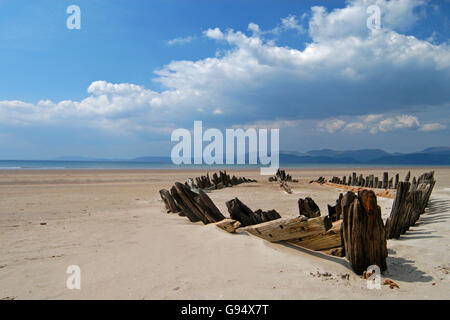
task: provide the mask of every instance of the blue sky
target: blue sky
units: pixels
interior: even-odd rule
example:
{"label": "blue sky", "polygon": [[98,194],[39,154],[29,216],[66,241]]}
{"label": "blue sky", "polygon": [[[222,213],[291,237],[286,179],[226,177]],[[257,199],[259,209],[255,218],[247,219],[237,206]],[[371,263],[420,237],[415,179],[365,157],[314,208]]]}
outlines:
{"label": "blue sky", "polygon": [[[202,1],[198,0],[124,1],[43,1],[0,0],[0,159],[38,159],[69,155],[100,157],[129,158],[145,155],[169,155],[171,147],[170,132],[177,127],[192,128],[193,120],[203,120],[204,126],[222,129],[234,127],[280,127],[281,150],[380,148],[390,151],[409,152],[436,145],[448,145],[450,105],[449,1],[402,0],[306,1]],[[81,8],[81,30],[66,29],[66,8],[74,3]],[[366,25],[368,6],[375,3],[380,7],[383,30],[369,30]]]}

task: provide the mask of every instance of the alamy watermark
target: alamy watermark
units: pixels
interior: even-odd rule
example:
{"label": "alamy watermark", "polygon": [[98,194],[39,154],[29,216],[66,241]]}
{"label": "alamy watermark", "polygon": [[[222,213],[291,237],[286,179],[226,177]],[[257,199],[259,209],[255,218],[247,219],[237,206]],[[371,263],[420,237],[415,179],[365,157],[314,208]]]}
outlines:
{"label": "alamy watermark", "polygon": [[381,272],[379,266],[376,265],[372,265],[368,267],[366,272],[367,276],[367,288],[370,289],[381,289]]}
{"label": "alamy watermark", "polygon": [[[218,129],[213,128],[207,129],[203,134],[203,126],[202,121],[194,121],[193,136],[189,130],[180,128],[173,131],[171,137],[171,142],[179,142],[172,148],[171,155],[172,162],[177,165],[186,164],[205,164],[210,165],[217,164],[219,165],[224,164],[224,156],[226,165],[241,164],[260,165],[269,167],[261,167],[260,172],[263,175],[274,175],[279,167],[279,129],[270,129],[270,154],[268,151],[269,147],[268,142],[268,129],[260,129],[250,128],[246,130],[240,129],[225,129],[225,150],[224,147],[224,134]],[[203,142],[208,142],[210,143],[203,148]],[[248,163],[246,163],[246,157],[248,154]]]}
{"label": "alamy watermark", "polygon": [[66,269],[66,273],[71,275],[67,278],[66,283],[66,287],[71,290],[76,289],[81,289],[81,270],[79,266],[77,265],[71,265]]}
{"label": "alamy watermark", "polygon": [[381,20],[381,10],[379,6],[377,5],[372,5],[368,7],[367,6],[366,13],[370,15],[367,19],[366,22],[367,28],[374,30],[378,30],[382,29]]}
{"label": "alamy watermark", "polygon": [[67,7],[66,12],[66,13],[71,15],[66,19],[66,25],[69,30],[77,29],[81,29],[81,10],[79,6],[75,5],[71,5]]}

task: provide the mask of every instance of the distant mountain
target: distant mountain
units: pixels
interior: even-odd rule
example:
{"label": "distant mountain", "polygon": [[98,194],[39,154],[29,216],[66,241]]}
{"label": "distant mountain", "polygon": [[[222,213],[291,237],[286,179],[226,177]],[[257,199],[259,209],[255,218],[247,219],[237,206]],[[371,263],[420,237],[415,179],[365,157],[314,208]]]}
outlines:
{"label": "distant mountain", "polygon": [[433,147],[417,152],[405,154],[399,153],[391,153],[378,149],[370,149],[352,150],[338,151],[329,149],[313,150],[303,153],[292,151],[284,151],[280,152],[280,164],[344,164],[381,164],[428,165],[450,165],[450,147],[442,147]]}
{"label": "distant mountain", "polygon": [[[397,164],[408,165],[450,165],[450,147],[440,146],[442,147],[433,147],[417,152],[405,154],[399,153],[391,153],[378,149],[367,149],[338,151],[329,149],[313,150],[304,153],[295,151],[280,151],[280,165],[293,164],[378,164],[393,165]],[[66,156],[55,159],[61,161],[116,161],[137,162],[154,163],[161,164],[172,163],[171,158],[162,156],[145,156],[127,160],[91,158],[76,156]],[[248,163],[248,154],[246,154],[246,163]],[[236,162],[236,154],[235,156],[235,164]]]}
{"label": "distant mountain", "polygon": [[426,165],[450,165],[450,147],[431,147],[433,148],[428,148],[422,151],[408,154],[386,156],[371,160],[370,163],[375,164],[403,164]]}
{"label": "distant mountain", "polygon": [[349,159],[353,159],[360,162],[366,162],[375,159],[387,156],[391,156],[391,154],[379,149],[366,149],[356,150],[338,151],[327,149],[323,149],[321,150],[316,150],[308,151],[305,155],[316,156],[323,156],[330,157],[336,159],[343,159],[347,158]]}
{"label": "distant mountain", "polygon": [[281,164],[350,164],[354,163],[356,164],[361,162],[355,159],[351,158],[344,157],[340,158],[335,158],[327,156],[299,156],[292,154],[280,153],[279,158]]}
{"label": "distant mountain", "polygon": [[433,147],[429,148],[417,153],[428,154],[437,154],[446,155],[450,155],[450,147],[447,147],[444,146],[440,147]]}

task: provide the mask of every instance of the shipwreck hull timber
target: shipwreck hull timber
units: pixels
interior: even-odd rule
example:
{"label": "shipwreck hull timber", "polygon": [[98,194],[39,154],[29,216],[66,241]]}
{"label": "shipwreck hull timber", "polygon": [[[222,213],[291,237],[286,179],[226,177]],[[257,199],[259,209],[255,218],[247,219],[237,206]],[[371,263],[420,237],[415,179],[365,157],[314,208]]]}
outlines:
{"label": "shipwreck hull timber", "polygon": [[311,250],[318,251],[342,247],[343,243],[341,233],[342,220],[334,222],[331,229],[330,229],[324,233],[322,233],[315,235],[301,238],[293,240],[288,240],[288,242],[297,246],[305,248]]}
{"label": "shipwreck hull timber", "polygon": [[309,219],[306,219],[302,217],[296,217],[294,218],[282,218],[258,224],[245,227],[238,229],[241,231],[245,231],[251,234],[264,239],[270,242],[277,242],[287,240],[297,239],[320,234],[326,233],[326,231],[332,227],[329,217],[321,217]]}
{"label": "shipwreck hull timber", "polygon": [[[276,210],[264,211],[260,209],[253,211],[237,198],[231,200],[226,203],[231,219],[224,216],[203,190],[207,188],[220,188],[250,181],[245,178],[229,177],[225,171],[220,171],[218,175],[214,173],[211,181],[209,175],[194,179],[197,185],[191,180],[184,184],[177,182],[169,191],[165,189],[159,191],[168,212],[177,212],[181,216],[185,216],[192,222],[201,221],[205,224],[213,223],[219,228],[229,233],[246,232],[271,242],[286,242],[299,247],[340,257],[345,256],[354,272],[361,275],[372,265],[377,265],[383,273],[387,268],[387,238],[398,237],[414,225],[426,208],[435,184],[434,172],[428,172],[417,178],[413,177],[410,184],[410,171],[405,178],[405,182],[400,181],[399,173],[389,179],[388,172],[384,173],[382,181],[373,175],[359,176],[354,173],[350,176],[334,177],[331,181],[335,183],[361,187],[357,194],[351,191],[340,195],[334,206],[328,205],[328,216],[321,217],[319,208],[311,198],[298,199],[300,217],[282,218]],[[377,204],[376,194],[372,190],[362,189],[372,187],[396,188],[397,192],[391,214],[384,225],[381,216],[381,209]],[[325,178],[321,177],[317,180],[310,182],[326,183]],[[287,180],[288,175],[281,173],[277,177],[284,178],[283,183]]]}
{"label": "shipwreck hull timber", "polygon": [[216,223],[214,224],[219,228],[230,233],[234,233],[236,230],[237,229],[241,227],[241,223],[238,221],[231,219],[226,218],[226,219],[223,220]]}

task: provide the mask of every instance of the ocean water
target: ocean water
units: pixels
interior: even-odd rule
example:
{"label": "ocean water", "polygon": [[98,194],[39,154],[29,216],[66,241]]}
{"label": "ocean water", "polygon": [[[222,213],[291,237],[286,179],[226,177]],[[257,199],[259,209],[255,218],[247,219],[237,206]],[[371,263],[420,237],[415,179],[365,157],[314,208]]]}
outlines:
{"label": "ocean water", "polygon": [[[176,165],[169,163],[140,162],[138,161],[62,161],[40,160],[0,160],[0,170],[58,170],[69,169],[111,169],[206,169],[241,169],[260,168],[260,165],[183,165]],[[382,164],[378,165],[360,164],[294,164],[282,163],[279,167],[286,168],[369,168],[392,167],[427,167],[424,165],[396,165]],[[434,165],[433,167],[438,167]]]}

